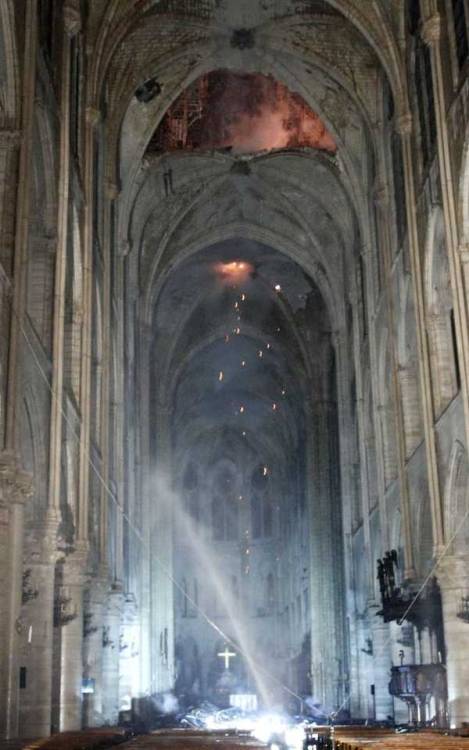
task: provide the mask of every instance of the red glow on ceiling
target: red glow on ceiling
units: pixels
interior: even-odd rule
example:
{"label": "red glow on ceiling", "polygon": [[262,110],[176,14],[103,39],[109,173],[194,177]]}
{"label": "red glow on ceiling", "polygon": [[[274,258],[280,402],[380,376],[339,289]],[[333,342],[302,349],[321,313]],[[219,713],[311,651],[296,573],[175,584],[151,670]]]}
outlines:
{"label": "red glow on ceiling", "polygon": [[235,153],[253,153],[266,150],[301,147],[307,147],[335,153],[336,144],[320,118],[309,107],[299,94],[292,92],[274,78],[260,74],[240,74],[225,70],[220,70],[201,77],[183,92],[170,108],[155,133],[150,144],[150,150],[162,152],[184,150],[231,150]]}

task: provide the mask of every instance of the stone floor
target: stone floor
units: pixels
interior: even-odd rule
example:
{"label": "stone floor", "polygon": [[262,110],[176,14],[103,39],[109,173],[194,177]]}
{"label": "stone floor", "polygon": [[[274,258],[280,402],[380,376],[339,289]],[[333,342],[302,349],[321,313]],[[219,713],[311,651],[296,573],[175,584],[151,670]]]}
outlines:
{"label": "stone floor", "polygon": [[263,744],[247,735],[223,732],[204,732],[185,730],[163,730],[147,735],[130,738],[124,730],[116,728],[105,728],[94,730],[84,730],[80,732],[65,732],[45,739],[0,741],[0,750],[104,750],[118,744],[122,750],[144,750],[154,748],[158,750],[216,750],[237,750],[241,748],[248,748],[252,750],[264,748]]}
{"label": "stone floor", "polygon": [[107,727],[105,728],[93,729],[74,732],[65,732],[54,735],[48,738],[36,739],[30,739],[0,740],[0,750],[102,750],[124,742],[129,739],[129,734],[125,730],[115,727]]}

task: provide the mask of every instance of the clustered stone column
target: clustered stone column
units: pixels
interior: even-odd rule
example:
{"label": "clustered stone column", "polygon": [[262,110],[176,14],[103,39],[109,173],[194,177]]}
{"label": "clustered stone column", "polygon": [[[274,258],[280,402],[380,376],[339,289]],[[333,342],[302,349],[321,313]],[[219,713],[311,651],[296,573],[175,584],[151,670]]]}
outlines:
{"label": "clustered stone column", "polygon": [[469,721],[469,623],[458,617],[462,603],[462,597],[469,595],[469,555],[448,555],[441,561],[439,569],[439,578],[442,594],[443,613],[447,656],[446,666],[447,670],[448,702],[449,721],[451,727],[458,727]]}
{"label": "clustered stone column", "polygon": [[50,733],[52,697],[54,587],[55,564],[57,559],[56,537],[58,524],[56,518],[50,516],[45,523],[26,535],[26,551],[22,593],[23,603],[21,618],[22,630],[21,666],[25,671],[25,684],[21,691],[20,718],[20,734],[24,737],[39,737],[46,736]]}
{"label": "clustered stone column", "polygon": [[0,570],[4,577],[0,581],[0,737],[16,737],[18,729],[19,655],[22,626],[20,618],[23,564],[22,555],[23,551],[22,546],[24,518],[24,503],[33,492],[32,478],[20,468],[14,455],[5,452],[0,454]]}
{"label": "clustered stone column", "polygon": [[82,721],[83,640],[83,593],[87,563],[87,546],[77,544],[76,550],[58,565],[56,596],[54,613],[57,647],[57,661],[59,685],[59,697],[58,714],[55,718],[57,730],[63,731],[81,729]]}

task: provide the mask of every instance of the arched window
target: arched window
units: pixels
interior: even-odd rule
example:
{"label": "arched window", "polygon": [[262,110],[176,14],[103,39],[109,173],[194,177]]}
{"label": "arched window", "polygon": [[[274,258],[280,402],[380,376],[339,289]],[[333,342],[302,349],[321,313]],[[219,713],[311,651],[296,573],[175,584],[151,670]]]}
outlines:
{"label": "arched window", "polygon": [[275,588],[274,577],[272,573],[269,573],[266,579],[266,589],[265,596],[266,600],[265,607],[267,613],[273,613],[275,605]]}
{"label": "arched window", "polygon": [[236,490],[236,479],[232,470],[228,467],[224,467],[217,473],[214,483],[212,501],[212,522],[213,538],[218,541],[236,541],[239,537],[239,496]]}
{"label": "arched window", "polygon": [[395,209],[396,215],[397,242],[400,249],[406,232],[406,198],[404,168],[401,140],[400,135],[394,131],[391,137],[391,149],[393,174]]}
{"label": "arched window", "polygon": [[183,578],[181,586],[181,611],[182,617],[188,617],[188,592],[187,579]]}
{"label": "arched window", "polygon": [[426,251],[425,286],[425,295],[428,338],[431,368],[432,387],[435,413],[438,417],[458,392],[460,387],[460,369],[453,309],[453,299],[451,287],[450,272],[445,239],[443,214],[441,208],[437,208],[432,217]]}
{"label": "arched window", "polygon": [[192,520],[197,522],[199,519],[199,497],[198,476],[195,467],[191,464],[189,464],[184,474],[183,485],[183,491],[184,495],[186,512]]}
{"label": "arched window", "polygon": [[466,18],[466,0],[451,0],[453,20],[454,36],[456,55],[459,68],[462,68],[468,56],[469,51],[468,42],[468,38]]}
{"label": "arched window", "polygon": [[260,465],[254,471],[252,475],[251,482],[252,491],[251,498],[251,533],[253,539],[258,539],[264,537],[271,537],[273,533],[273,515],[272,506],[268,491],[269,483],[269,474],[266,466]]}
{"label": "arched window", "polygon": [[434,101],[433,84],[430,50],[423,40],[421,32],[421,13],[420,0],[408,0],[408,30],[413,39],[413,47],[412,52],[414,60],[413,66],[414,78],[414,88],[417,104],[420,127],[421,145],[424,166],[428,164],[433,153],[436,140],[436,122]]}

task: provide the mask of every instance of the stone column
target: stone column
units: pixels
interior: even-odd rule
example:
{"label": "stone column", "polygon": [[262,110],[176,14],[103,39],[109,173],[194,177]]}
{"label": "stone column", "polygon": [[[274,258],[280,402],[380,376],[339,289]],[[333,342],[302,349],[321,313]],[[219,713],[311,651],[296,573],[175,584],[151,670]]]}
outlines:
{"label": "stone column", "polygon": [[172,581],[173,561],[173,521],[172,517],[170,475],[171,450],[169,410],[159,406],[156,416],[157,430],[156,443],[157,466],[148,488],[151,495],[153,512],[152,531],[152,547],[154,553],[151,565],[151,586],[152,638],[153,642],[152,655],[152,690],[157,693],[171,690],[174,684],[174,586]]}
{"label": "stone column", "polygon": [[311,455],[311,474],[314,491],[310,491],[311,535],[311,602],[315,611],[312,623],[312,663],[314,684],[322,683],[323,692],[320,697],[324,705],[332,711],[337,709],[343,702],[342,687],[344,669],[343,596],[344,585],[340,559],[342,560],[342,540],[340,530],[340,498],[336,491],[337,473],[336,436],[333,431],[336,420],[336,403],[325,400],[312,402],[309,420]]}
{"label": "stone column", "polygon": [[21,618],[23,627],[21,655],[21,667],[26,668],[25,685],[20,694],[20,736],[27,738],[49,736],[51,725],[52,694],[53,630],[55,565],[57,557],[56,540],[58,524],[57,518],[49,516],[43,525],[37,527],[26,536],[27,552],[23,577],[23,605]]}
{"label": "stone column", "polygon": [[[392,642],[391,648],[392,652],[392,660],[393,666],[399,666],[401,663],[406,664],[415,664],[415,649],[413,628],[407,621],[400,627],[396,621],[390,624],[390,631]],[[398,698],[393,698],[394,710],[394,719],[396,723],[407,723],[409,718],[409,711],[406,703],[402,700]]]}
{"label": "stone column", "polygon": [[442,595],[444,629],[447,652],[447,659],[448,707],[450,727],[460,727],[464,723],[469,721],[469,624],[458,617],[458,613],[461,608],[461,598],[469,594],[469,556],[454,556],[446,556],[440,564],[440,572],[439,579]]}
{"label": "stone column", "polygon": [[375,719],[379,721],[386,720],[389,716],[393,716],[393,699],[389,692],[389,684],[391,677],[391,669],[392,663],[390,629],[389,624],[384,622],[376,613],[381,608],[373,603],[369,607],[369,613],[371,626],[373,649],[374,691],[375,715]]}
{"label": "stone column", "polygon": [[86,545],[77,544],[76,550],[58,565],[55,598],[54,617],[55,621],[57,654],[55,664],[59,686],[58,704],[54,718],[54,726],[58,731],[76,730],[82,727],[82,687],[83,665],[83,593],[87,560],[87,550]]}
{"label": "stone column", "polygon": [[[378,207],[380,243],[384,262],[385,280],[385,288],[384,292],[390,341],[391,383],[391,396],[393,407],[393,415],[389,413],[386,403],[381,406],[381,435],[390,434],[384,445],[389,447],[394,436],[396,453],[395,458],[390,450],[385,451],[384,460],[385,483],[392,479],[394,458],[396,462],[402,518],[405,566],[405,578],[415,577],[409,490],[406,468],[405,426],[403,412],[401,385],[398,375],[398,357],[396,335],[397,330],[392,267],[392,244],[389,223],[390,204],[389,191],[383,175],[383,183],[379,185],[375,191],[375,202]],[[382,502],[380,510],[381,533],[384,549],[388,548],[390,533],[387,525],[386,510]]]}
{"label": "stone column", "polygon": [[443,208],[445,223],[445,233],[450,273],[454,315],[462,386],[461,390],[465,413],[466,440],[469,444],[469,335],[468,300],[465,295],[464,278],[459,249],[459,235],[457,201],[455,193],[456,182],[453,171],[452,150],[448,129],[445,76],[443,70],[443,55],[441,43],[442,33],[442,20],[439,13],[435,13],[423,24],[423,39],[430,49],[437,130],[438,161],[439,165]]}
{"label": "stone column", "polygon": [[32,481],[30,476],[19,468],[18,463],[13,455],[1,452],[0,457],[0,738],[16,737],[18,732],[19,649],[22,624],[20,617],[23,566],[22,565],[24,506],[27,497],[32,494]]}
{"label": "stone column", "polygon": [[108,594],[104,609],[102,636],[102,710],[103,722],[108,725],[117,725],[119,709],[119,686],[120,636],[124,598],[121,587],[115,585]]}
{"label": "stone column", "polygon": [[415,307],[416,329],[418,349],[418,361],[420,392],[428,478],[432,523],[434,552],[438,554],[443,545],[443,521],[434,424],[434,418],[429,351],[426,333],[426,325],[422,265],[422,254],[420,249],[418,225],[418,215],[415,188],[415,174],[413,158],[412,129],[412,117],[410,113],[404,113],[398,119],[396,128],[401,137],[405,179],[406,203],[410,264]]}
{"label": "stone column", "polygon": [[83,635],[83,679],[93,680],[93,693],[83,694],[83,723],[85,727],[96,727],[104,724],[103,705],[103,661],[104,657],[103,638],[104,617],[106,606],[106,596],[108,588],[108,582],[106,576],[92,580],[90,587],[85,591],[84,602]]}

